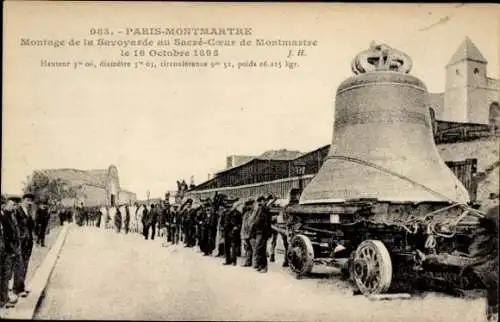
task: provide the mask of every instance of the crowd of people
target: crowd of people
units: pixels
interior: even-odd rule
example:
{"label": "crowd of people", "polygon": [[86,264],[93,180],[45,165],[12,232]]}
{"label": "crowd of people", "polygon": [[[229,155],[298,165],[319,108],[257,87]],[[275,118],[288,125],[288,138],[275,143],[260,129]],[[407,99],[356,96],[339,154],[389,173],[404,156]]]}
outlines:
{"label": "crowd of people", "polygon": [[38,200],[35,203],[35,195],[28,193],[20,197],[12,196],[2,200],[0,222],[0,308],[4,307],[9,308],[15,306],[19,297],[26,297],[30,291],[26,287],[26,277],[33,248],[35,244],[41,247],[45,247],[45,237],[48,232],[50,216],[53,211],[44,200]]}
{"label": "crowd of people", "polygon": [[[171,207],[171,211],[165,211],[161,224],[165,229],[166,243],[178,244],[180,240],[184,242],[185,247],[199,247],[200,252],[206,257],[216,252],[216,256],[224,258],[223,265],[237,265],[238,256],[245,258],[241,266],[254,268],[261,273],[266,273],[268,269],[268,255],[270,261],[275,261],[275,254],[276,240],[271,237],[277,237],[271,226],[275,218],[269,210],[269,206],[275,199],[271,196],[245,200],[232,200],[222,195],[217,195],[213,200],[207,199],[198,203],[189,198],[179,207]],[[270,238],[274,241],[269,253],[267,245]],[[285,258],[284,266],[288,266]],[[286,245],[286,237],[283,241]]]}
{"label": "crowd of people", "polygon": [[[269,206],[275,199],[271,196],[245,200],[230,199],[220,193],[213,200],[207,199],[199,202],[189,198],[182,204],[171,204],[167,201],[157,202],[156,203],[94,207],[76,207],[73,214],[67,215],[63,211],[60,215],[62,220],[67,217],[74,218],[75,223],[81,226],[92,226],[107,230],[127,234],[131,232],[140,234],[146,240],[153,240],[157,238],[164,238],[163,246],[176,245],[183,243],[185,247],[191,248],[198,247],[201,253],[205,256],[213,255],[224,258],[224,265],[237,265],[238,256],[244,258],[243,267],[254,267],[258,272],[265,273],[268,269],[268,257],[271,262],[275,262],[275,251],[278,234],[271,227],[272,221],[277,219],[269,210]],[[271,239],[271,247],[269,252],[266,246]],[[287,244],[286,237],[282,236],[285,247]],[[288,266],[286,258],[282,266]]]}

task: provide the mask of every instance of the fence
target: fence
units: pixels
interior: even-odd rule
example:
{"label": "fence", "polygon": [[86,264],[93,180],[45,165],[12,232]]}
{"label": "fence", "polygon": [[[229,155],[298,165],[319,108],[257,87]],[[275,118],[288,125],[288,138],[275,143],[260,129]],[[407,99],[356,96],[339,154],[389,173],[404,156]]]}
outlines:
{"label": "fence", "polygon": [[439,121],[438,125],[437,132],[435,136],[435,143],[438,144],[460,142],[475,140],[481,138],[496,136],[500,136],[500,131],[495,125],[481,124],[471,124],[465,123],[465,124],[449,122]]}
{"label": "fence", "polygon": [[225,194],[232,198],[239,198],[244,199],[252,197],[253,198],[257,198],[258,196],[271,194],[279,199],[284,199],[288,198],[289,191],[293,188],[297,188],[300,186],[300,182],[302,179],[302,186],[305,187],[312,179],[315,175],[305,175],[301,177],[293,177],[258,183],[231,187],[227,187],[188,192],[185,195],[192,198],[203,198],[212,197],[216,192]]}
{"label": "fence", "polygon": [[463,161],[449,161],[445,163],[452,171],[455,175],[462,183],[469,193],[471,201],[476,201],[477,197],[477,181],[475,180],[475,176],[477,172],[477,159],[467,159]]}

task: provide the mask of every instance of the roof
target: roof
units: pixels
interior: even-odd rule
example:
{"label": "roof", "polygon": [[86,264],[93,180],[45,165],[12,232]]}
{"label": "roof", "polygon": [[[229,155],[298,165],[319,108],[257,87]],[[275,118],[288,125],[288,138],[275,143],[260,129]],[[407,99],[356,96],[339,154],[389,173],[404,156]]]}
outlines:
{"label": "roof", "polygon": [[487,77],[487,83],[489,88],[491,89],[500,90],[500,79],[496,79],[491,77]]}
{"label": "roof", "polygon": [[227,156],[229,157],[227,158],[231,160],[231,164],[229,166],[229,163],[227,169],[238,166],[239,165],[247,162],[255,157],[256,156],[250,156],[236,155]]}
{"label": "roof", "polygon": [[[304,154],[299,151],[293,150],[281,149],[279,150],[269,150],[265,152],[258,156],[251,157],[247,160],[233,167],[222,170],[215,173],[216,176],[220,174],[234,169],[239,168],[250,163],[258,160],[263,161],[289,161],[294,159]],[[206,182],[211,180],[211,179]]]}
{"label": "roof", "polygon": [[466,37],[462,43],[449,61],[448,65],[452,65],[461,61],[466,60],[471,60],[473,61],[487,63],[487,61],[469,37]]}
{"label": "roof", "polygon": [[91,170],[87,171],[75,169],[47,169],[43,170],[39,170],[39,172],[43,173],[52,178],[59,178],[63,180],[69,181],[72,185],[90,185],[104,188],[106,180],[107,170]]}
{"label": "roof", "polygon": [[303,153],[299,156],[293,159],[298,159],[305,156],[309,155],[324,149],[329,149],[331,146],[331,144],[328,144],[324,145],[311,151]]}
{"label": "roof", "polygon": [[[259,161],[289,161],[289,159],[276,159],[267,157],[261,158],[263,157],[258,156],[243,163],[237,166],[227,169],[225,169],[215,173],[215,176],[215,177],[211,179],[207,181],[209,181],[215,179],[215,178],[216,177],[224,173],[237,169],[241,168],[248,165],[249,164]],[[204,182],[199,185],[206,183]]]}
{"label": "roof", "polygon": [[293,151],[285,149],[281,149],[279,150],[270,150],[265,152],[257,157],[257,159],[276,160],[290,160],[294,159],[303,154],[302,152],[298,151]]}

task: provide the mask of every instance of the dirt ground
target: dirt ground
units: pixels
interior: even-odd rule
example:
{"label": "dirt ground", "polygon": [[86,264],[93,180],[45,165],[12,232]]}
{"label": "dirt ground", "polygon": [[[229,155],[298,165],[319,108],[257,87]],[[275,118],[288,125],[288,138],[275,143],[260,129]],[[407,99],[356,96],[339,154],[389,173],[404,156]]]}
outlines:
{"label": "dirt ground", "polygon": [[362,296],[354,296],[346,283],[337,278],[325,275],[326,270],[315,269],[317,274],[311,278],[298,280],[281,266],[281,259],[271,264],[268,274],[260,274],[249,268],[221,265],[223,259],[203,256],[194,249],[177,246],[162,247],[162,240],[145,240],[137,234],[124,235],[87,227],[73,227],[69,234],[36,317],[38,319],[154,320],[221,320],[326,321],[377,321],[381,322],[402,321],[458,321],[463,322],[484,321],[483,315],[485,303],[482,298],[468,300],[435,293],[428,293],[411,299],[373,302]]}

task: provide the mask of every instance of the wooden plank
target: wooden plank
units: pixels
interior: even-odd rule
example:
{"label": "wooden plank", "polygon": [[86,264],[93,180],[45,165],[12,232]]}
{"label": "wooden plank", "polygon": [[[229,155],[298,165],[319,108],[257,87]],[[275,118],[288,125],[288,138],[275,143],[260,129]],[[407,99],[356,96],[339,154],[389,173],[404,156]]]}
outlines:
{"label": "wooden plank", "polygon": [[412,296],[408,293],[398,293],[394,294],[371,294],[367,296],[368,299],[372,301],[391,300],[410,299],[411,297]]}

